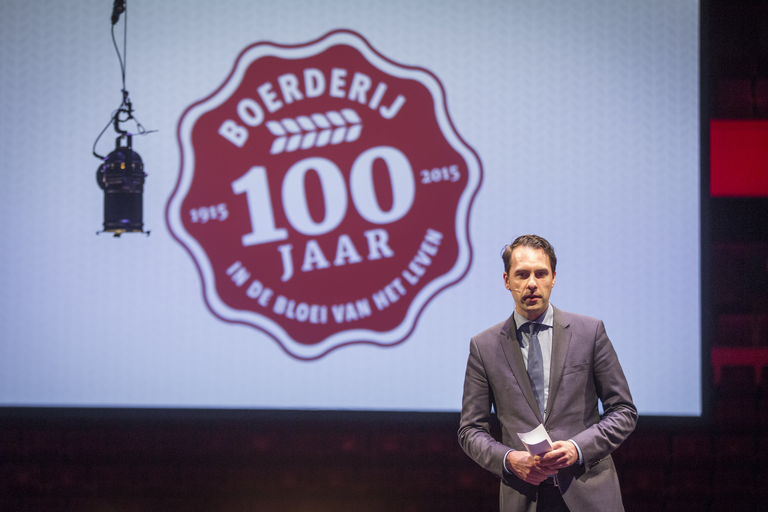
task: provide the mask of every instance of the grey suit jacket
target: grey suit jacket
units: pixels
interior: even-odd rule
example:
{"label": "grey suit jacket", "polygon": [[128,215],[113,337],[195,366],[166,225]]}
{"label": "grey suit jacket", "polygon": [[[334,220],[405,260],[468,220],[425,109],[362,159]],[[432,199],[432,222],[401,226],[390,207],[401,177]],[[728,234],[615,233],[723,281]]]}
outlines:
{"label": "grey suit jacket", "polygon": [[[561,311],[554,307],[553,340],[547,415],[544,425],[553,441],[571,439],[577,442],[583,454],[583,463],[560,470],[558,474],[560,490],[571,512],[611,512],[624,511],[615,467],[610,455],[636,427],[637,415],[625,377],[602,321],[584,316]],[[503,512],[536,511],[537,486],[529,484],[504,470],[504,458],[509,449],[526,450],[516,434],[530,431],[542,422],[542,416],[534,397],[517,338],[514,315],[507,320],[488,329],[471,339],[464,386],[463,404],[459,432],[459,441],[464,451],[480,465],[501,478],[500,507]],[[502,426],[501,443],[491,436],[489,427],[492,406]],[[598,399],[603,403],[604,413],[601,418],[598,409]]]}

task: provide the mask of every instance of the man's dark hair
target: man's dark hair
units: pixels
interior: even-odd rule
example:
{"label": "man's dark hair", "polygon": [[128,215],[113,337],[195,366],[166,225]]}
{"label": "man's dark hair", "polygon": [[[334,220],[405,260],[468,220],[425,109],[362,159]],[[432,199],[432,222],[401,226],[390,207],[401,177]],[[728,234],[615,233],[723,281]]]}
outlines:
{"label": "man's dark hair", "polygon": [[511,263],[511,253],[518,247],[526,247],[543,250],[549,259],[552,272],[556,272],[556,266],[557,260],[554,249],[550,243],[545,239],[536,235],[530,234],[520,236],[514,240],[511,244],[506,245],[502,251],[501,255],[504,262],[505,273],[509,274]]}

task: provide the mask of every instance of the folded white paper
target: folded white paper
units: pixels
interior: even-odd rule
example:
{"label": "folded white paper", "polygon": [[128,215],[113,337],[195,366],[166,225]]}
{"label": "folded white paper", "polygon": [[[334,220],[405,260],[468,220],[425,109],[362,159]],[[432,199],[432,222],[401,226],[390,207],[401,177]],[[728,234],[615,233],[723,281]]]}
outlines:
{"label": "folded white paper", "polygon": [[530,432],[517,434],[531,456],[540,456],[552,450],[552,442],[543,424],[541,424]]}

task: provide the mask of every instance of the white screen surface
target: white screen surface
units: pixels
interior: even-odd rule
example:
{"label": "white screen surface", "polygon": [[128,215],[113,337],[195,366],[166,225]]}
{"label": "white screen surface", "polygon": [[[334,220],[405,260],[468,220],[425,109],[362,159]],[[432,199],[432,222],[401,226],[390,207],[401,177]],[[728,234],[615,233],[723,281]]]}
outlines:
{"label": "white screen surface", "polygon": [[[557,284],[550,299],[558,308],[603,319],[641,414],[698,415],[701,411],[698,4],[694,2],[362,2],[151,2],[129,1],[127,83],[139,121],[158,132],[132,141],[145,162],[144,223],[152,235],[94,236],[102,224],[103,194],[93,178],[98,163],[90,147],[121,98],[119,67],[109,33],[110,2],[3,2],[0,7],[0,150],[5,162],[0,198],[0,214],[4,220],[0,267],[0,405],[458,411],[470,336],[509,317],[514,303],[502,283],[501,247],[520,234],[537,233],[551,241],[558,254]],[[408,338],[394,346],[350,345],[308,362],[289,356],[270,336],[250,326],[221,321],[207,308],[196,263],[170,233],[164,212],[181,172],[178,123],[188,107],[212,94],[224,83],[241,51],[260,40],[289,45],[308,43],[339,27],[357,32],[388,60],[429,70],[441,82],[454,128],[482,161],[482,177],[467,223],[473,257],[466,276],[428,301]],[[110,128],[96,150],[103,154],[112,150],[115,133]],[[116,32],[122,49],[122,18]]]}

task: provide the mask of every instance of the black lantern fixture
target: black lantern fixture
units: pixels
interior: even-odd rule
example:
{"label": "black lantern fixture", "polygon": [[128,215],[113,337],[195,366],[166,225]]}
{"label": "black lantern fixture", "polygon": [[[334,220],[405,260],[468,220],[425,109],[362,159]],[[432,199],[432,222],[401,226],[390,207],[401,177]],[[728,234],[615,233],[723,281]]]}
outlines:
{"label": "black lantern fixture", "polygon": [[[98,168],[96,174],[97,185],[104,191],[104,213],[103,230],[96,233],[111,232],[117,237],[124,233],[143,233],[143,189],[146,176],[142,159],[132,148],[133,135],[144,135],[152,132],[147,130],[134,118],[132,104],[125,86],[125,64],[115,41],[114,26],[117,22],[121,13],[125,12],[125,30],[127,30],[127,14],[125,0],[115,0],[112,15],[112,36],[121,66],[123,85],[122,91],[123,99],[120,105],[95,142],[93,154],[103,162]],[[96,144],[111,123],[118,134],[115,144],[115,149],[105,157],[96,153]],[[135,122],[136,130],[134,134],[122,129],[120,125],[130,121]],[[126,54],[125,35],[123,56]]]}
{"label": "black lantern fixture", "polygon": [[[117,238],[124,232],[143,232],[143,186],[146,175],[143,170],[143,163],[139,154],[132,150],[132,135],[116,138],[116,148],[104,159],[104,163],[98,168],[96,176],[98,185],[104,190],[104,232],[113,232]],[[124,138],[128,141],[126,146],[119,145]]]}

